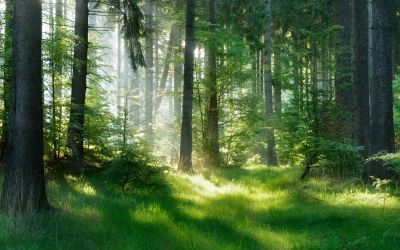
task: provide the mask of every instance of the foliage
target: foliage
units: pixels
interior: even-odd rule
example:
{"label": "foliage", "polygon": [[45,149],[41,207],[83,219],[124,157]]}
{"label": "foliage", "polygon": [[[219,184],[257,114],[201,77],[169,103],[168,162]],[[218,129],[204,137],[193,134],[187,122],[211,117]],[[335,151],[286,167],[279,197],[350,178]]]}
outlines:
{"label": "foliage", "polygon": [[138,189],[159,190],[165,188],[164,177],[168,169],[168,168],[157,161],[147,152],[138,148],[131,147],[127,149],[118,156],[107,162],[103,165],[105,169],[103,173],[104,178],[110,182],[120,186],[123,193],[131,192]]}
{"label": "foliage", "polygon": [[399,176],[400,176],[400,153],[387,153],[383,152],[374,155],[368,158],[367,161],[382,161],[383,163],[383,167],[387,167],[387,168],[395,173]]}

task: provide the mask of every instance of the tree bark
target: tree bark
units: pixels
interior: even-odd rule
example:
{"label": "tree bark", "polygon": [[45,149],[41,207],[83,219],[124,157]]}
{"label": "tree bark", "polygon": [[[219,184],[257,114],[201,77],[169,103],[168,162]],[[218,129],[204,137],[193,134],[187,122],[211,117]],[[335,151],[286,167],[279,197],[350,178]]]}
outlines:
{"label": "tree bark", "polygon": [[335,6],[336,24],[341,26],[341,29],[337,31],[336,44],[336,65],[335,88],[335,96],[336,106],[339,112],[337,133],[340,138],[345,139],[351,139],[353,134],[353,124],[352,120],[353,106],[353,100],[352,81],[351,77],[352,73],[351,66],[352,66],[351,57],[351,13],[350,0],[335,0]]}
{"label": "tree bark", "polygon": [[272,40],[272,5],[272,0],[265,0],[265,12],[267,17],[267,21],[266,30],[264,34],[264,57],[263,55],[264,80],[265,84],[264,88],[265,94],[265,108],[267,123],[266,135],[267,143],[267,165],[272,166],[277,166],[278,162],[276,152],[276,146],[275,139],[274,130],[271,125],[270,122],[273,117],[273,104],[272,81]]}
{"label": "tree bark", "polygon": [[45,187],[43,155],[43,125],[42,72],[41,48],[42,22],[41,18],[42,14],[42,6],[41,1],[37,0],[26,1],[22,0],[13,0],[13,7],[14,12],[13,21],[13,80],[9,126],[9,145],[8,150],[9,154],[4,176],[3,190],[1,198],[1,208],[6,211],[13,212],[38,211],[49,208]]}
{"label": "tree bark", "polygon": [[68,136],[68,145],[71,150],[71,166],[72,168],[81,170],[84,166],[83,132],[84,128],[84,121],[85,105],[87,84],[86,80],[87,76],[88,41],[88,17],[89,13],[88,8],[88,0],[76,0],[75,27],[75,33],[76,39],[74,49],[74,56],[73,69],[72,84],[71,103]]}
{"label": "tree bark", "polygon": [[[214,34],[210,36],[211,38],[208,45],[207,70],[207,75],[209,102],[207,109],[207,123],[205,127],[206,129],[206,148],[205,148],[207,156],[208,165],[212,167],[218,167],[220,164],[219,137],[219,127],[218,123],[219,119],[218,94],[217,79],[217,67],[216,46],[215,41],[212,37],[217,36]],[[210,33],[216,33],[217,16],[217,5],[216,0],[209,0],[209,19],[211,26]]]}
{"label": "tree bark", "polygon": [[1,139],[0,144],[0,161],[5,157],[8,140],[8,125],[10,111],[11,91],[11,86],[13,81],[12,62],[13,64],[12,51],[13,46],[12,41],[12,33],[13,5],[11,0],[5,0],[5,22],[4,45],[4,49],[3,58],[4,62],[3,67],[3,78],[4,76],[3,85],[3,99],[4,105],[2,115]]}
{"label": "tree bark", "polygon": [[[370,141],[372,154],[384,151],[391,153],[395,152],[394,128],[393,113],[393,92],[392,88],[393,74],[393,60],[392,53],[394,25],[394,5],[393,1],[374,0],[373,3],[374,8],[373,13],[372,33],[373,37],[372,42],[372,52],[373,64],[371,94],[371,136]],[[369,165],[368,176],[374,176],[380,178],[385,178],[389,177],[389,170],[380,162],[375,161]]]}
{"label": "tree bark", "polygon": [[369,39],[368,14],[368,10],[367,1],[363,0],[353,0],[352,4],[353,20],[353,69],[354,91],[354,130],[356,143],[364,148],[362,152],[364,156],[367,156],[369,152],[370,116],[369,95],[369,65],[368,61],[369,53],[368,43]]}
{"label": "tree bark", "polygon": [[186,30],[184,62],[184,79],[182,119],[181,135],[180,156],[179,164],[178,169],[183,171],[188,172],[192,171],[192,123],[193,101],[193,90],[194,68],[194,61],[195,39],[195,12],[196,0],[187,0],[186,7]]}
{"label": "tree bark", "polygon": [[145,92],[145,138],[149,145],[153,145],[153,128],[152,124],[153,120],[153,102],[154,80],[154,55],[153,44],[154,46],[153,37],[153,16],[154,4],[153,0],[145,0],[145,27],[146,31],[145,48],[146,75]]}

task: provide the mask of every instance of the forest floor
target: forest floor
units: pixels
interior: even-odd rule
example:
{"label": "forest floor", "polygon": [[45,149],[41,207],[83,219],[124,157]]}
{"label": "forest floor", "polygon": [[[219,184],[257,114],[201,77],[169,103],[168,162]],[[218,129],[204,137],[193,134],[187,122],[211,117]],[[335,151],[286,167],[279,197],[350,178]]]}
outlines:
{"label": "forest floor", "polygon": [[0,249],[184,249],[380,249],[400,249],[400,199],[357,183],[357,181],[337,181],[329,179],[312,179],[306,182],[299,182],[300,169],[287,167],[273,168],[255,166],[241,169],[224,170],[192,176],[173,174],[167,176],[169,189],[158,193],[139,191],[127,196],[94,176],[78,177],[66,175],[56,180],[50,180],[48,186],[49,201],[53,207],[52,212],[30,219],[12,219],[6,216],[0,216]]}

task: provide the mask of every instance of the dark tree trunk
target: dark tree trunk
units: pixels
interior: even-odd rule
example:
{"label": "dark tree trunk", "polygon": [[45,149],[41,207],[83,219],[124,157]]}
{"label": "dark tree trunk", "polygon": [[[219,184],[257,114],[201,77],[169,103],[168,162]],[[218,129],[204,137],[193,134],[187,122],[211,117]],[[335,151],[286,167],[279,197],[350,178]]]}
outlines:
{"label": "dark tree trunk", "polygon": [[184,79],[182,119],[181,135],[180,156],[179,165],[178,169],[183,171],[188,172],[192,171],[192,129],[193,95],[194,62],[195,38],[195,12],[196,0],[187,0],[186,11],[186,35],[185,42],[184,65]]}
{"label": "dark tree trunk", "polygon": [[[218,96],[217,81],[216,53],[216,49],[215,41],[211,38],[208,46],[207,71],[208,92],[209,98],[209,103],[207,109],[207,123],[205,127],[206,129],[206,148],[205,148],[207,156],[208,163],[207,164],[212,167],[218,167],[220,164],[219,137],[219,129],[218,125],[219,117]],[[210,32],[216,32],[217,16],[216,9],[217,7],[216,0],[209,0],[209,17],[211,28]],[[214,37],[215,35],[209,36]]]}
{"label": "dark tree trunk", "polygon": [[84,166],[84,157],[83,138],[84,122],[85,104],[87,84],[86,80],[87,76],[88,39],[88,0],[76,0],[75,33],[76,39],[75,43],[74,54],[71,101],[70,116],[68,134],[68,145],[72,151],[71,160],[72,168],[77,169],[82,169]]}
{"label": "dark tree trunk", "polygon": [[36,211],[48,209],[49,205],[47,199],[45,187],[43,155],[43,111],[41,62],[41,44],[42,24],[41,20],[42,10],[41,1],[37,0],[26,1],[22,0],[13,0],[13,7],[14,12],[13,21],[13,80],[9,127],[9,135],[8,160],[6,168],[1,199],[1,206],[3,210],[13,212]]}
{"label": "dark tree trunk", "polygon": [[153,0],[145,0],[145,27],[146,31],[145,48],[146,75],[145,92],[145,138],[149,145],[153,145],[153,129],[152,125],[153,119],[153,106],[154,76],[153,68],[154,66],[154,55],[153,44],[154,46],[153,37],[153,16],[154,4]]}
{"label": "dark tree trunk", "polygon": [[[371,93],[371,136],[370,141],[372,154],[384,151],[391,153],[395,151],[393,111],[393,92],[392,88],[393,72],[392,42],[394,29],[394,5],[393,1],[389,1],[373,0],[373,14],[372,33],[373,37],[372,41],[373,45],[372,53],[373,65]],[[389,171],[379,162],[372,162],[369,167],[367,172],[368,176],[373,176],[381,178],[385,178],[389,177]]]}
{"label": "dark tree trunk", "polygon": [[335,4],[336,24],[342,27],[337,33],[336,42],[336,65],[335,88],[335,99],[337,108],[339,112],[337,134],[343,139],[351,139],[353,132],[353,124],[352,119],[353,107],[352,77],[351,46],[351,13],[350,0],[335,0]]}
{"label": "dark tree trunk", "polygon": [[176,32],[174,54],[174,111],[176,120],[179,121],[181,120],[182,106],[182,96],[181,92],[182,88],[182,77],[183,69],[181,60],[182,50],[182,32],[180,28],[176,26]]}
{"label": "dark tree trunk", "polygon": [[10,96],[12,81],[13,81],[12,76],[12,40],[12,20],[13,16],[12,1],[10,0],[5,0],[5,23],[4,46],[4,51],[3,58],[4,62],[3,67],[3,78],[4,76],[3,85],[3,99],[4,105],[2,115],[1,139],[0,144],[0,162],[5,157],[8,140],[8,123],[9,117],[11,96]]}
{"label": "dark tree trunk", "polygon": [[354,74],[353,72],[354,88],[354,130],[356,143],[365,148],[362,152],[364,156],[367,156],[369,151],[370,118],[369,97],[369,83],[368,58],[369,54],[368,45],[368,29],[368,8],[366,0],[353,0],[352,4],[353,18],[353,66]]}
{"label": "dark tree trunk", "polygon": [[280,48],[276,48],[274,55],[274,75],[273,79],[274,93],[274,110],[277,115],[280,115],[282,112],[282,95],[281,68],[282,67],[281,62],[281,52]]}
{"label": "dark tree trunk", "polygon": [[264,80],[265,84],[264,88],[265,94],[265,107],[267,123],[266,140],[267,138],[267,165],[272,166],[277,166],[278,164],[276,152],[276,146],[275,139],[274,130],[271,125],[270,122],[273,117],[273,103],[272,80],[272,62],[271,64],[272,56],[272,11],[271,4],[272,0],[265,0],[265,11],[267,18],[267,23],[266,30],[264,36],[264,54],[263,58],[264,72]]}
{"label": "dark tree trunk", "polygon": [[[181,121],[182,107],[182,92],[181,94],[182,86],[183,67],[182,58],[182,37],[183,33],[180,27],[176,26],[175,29],[174,52],[174,74],[173,79],[174,83],[173,87],[174,91],[174,98],[173,102],[175,123],[178,124],[178,128],[174,131],[178,131],[175,133],[175,140],[173,144],[174,146],[174,159],[170,160],[174,163],[178,163],[179,158],[178,151],[179,143],[180,139],[179,135],[180,127],[179,125]],[[181,8],[182,4],[180,0],[176,0],[175,3],[176,8]]]}

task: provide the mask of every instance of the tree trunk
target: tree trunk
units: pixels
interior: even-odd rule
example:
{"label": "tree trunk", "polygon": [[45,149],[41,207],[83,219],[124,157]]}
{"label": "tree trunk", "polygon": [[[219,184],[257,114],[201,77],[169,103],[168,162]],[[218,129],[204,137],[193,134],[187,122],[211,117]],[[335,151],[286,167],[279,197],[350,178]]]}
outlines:
{"label": "tree trunk", "polygon": [[336,65],[335,88],[336,106],[339,112],[337,133],[340,138],[345,139],[351,139],[353,132],[353,124],[352,119],[353,107],[352,109],[353,101],[352,83],[351,52],[351,9],[349,0],[336,0],[335,4],[336,24],[341,26],[341,29],[337,32],[336,43]]}
{"label": "tree trunk", "polygon": [[367,156],[369,151],[370,118],[369,97],[369,83],[368,58],[369,54],[368,43],[368,29],[368,8],[366,0],[353,0],[352,4],[353,18],[353,63],[354,97],[354,130],[356,143],[364,148],[362,152],[364,156]]}
{"label": "tree trunk", "polygon": [[88,39],[88,0],[76,0],[75,29],[75,35],[77,39],[75,42],[72,83],[71,103],[68,136],[68,145],[71,150],[71,160],[72,168],[81,170],[84,166],[84,159],[83,138],[84,122],[85,104],[87,84],[86,80],[87,76]]}
{"label": "tree trunk", "polygon": [[278,164],[276,152],[276,148],[274,130],[271,125],[270,122],[273,117],[273,104],[272,81],[272,62],[271,64],[272,58],[272,11],[271,4],[272,0],[265,0],[265,8],[267,19],[267,23],[266,30],[264,36],[264,54],[263,59],[264,77],[265,87],[264,85],[265,97],[265,107],[267,123],[266,137],[267,141],[267,165],[272,166],[277,166]]}
{"label": "tree trunk", "polygon": [[187,0],[186,7],[186,30],[184,62],[184,81],[182,119],[181,135],[180,156],[179,164],[178,169],[183,171],[188,172],[192,171],[192,129],[193,95],[194,64],[195,36],[195,14],[196,0]]}
{"label": "tree trunk", "polygon": [[282,78],[281,71],[281,52],[280,48],[276,48],[274,55],[274,75],[273,79],[274,95],[274,110],[277,115],[280,115],[282,112],[282,87],[281,76]]}
{"label": "tree trunk", "polygon": [[11,0],[5,0],[5,22],[4,45],[4,49],[3,58],[4,62],[3,67],[3,99],[4,105],[2,115],[1,139],[0,144],[0,161],[5,157],[8,141],[8,125],[10,108],[11,94],[11,87],[13,80],[12,64],[13,60],[12,55],[12,46],[13,48],[12,39],[12,33],[13,5]]}
{"label": "tree trunk", "polygon": [[162,75],[161,80],[158,86],[155,103],[154,112],[157,113],[160,107],[162,100],[163,97],[165,93],[165,89],[169,71],[171,60],[173,45],[175,41],[175,26],[173,26],[170,33],[169,37],[169,41],[167,47],[166,55],[163,72]]}
{"label": "tree trunk", "polygon": [[182,87],[182,77],[183,69],[181,60],[182,46],[182,32],[180,28],[176,27],[175,47],[174,50],[174,110],[176,121],[180,121],[181,119],[182,107],[182,95],[181,91]]}
{"label": "tree trunk", "polygon": [[122,52],[121,31],[120,26],[118,23],[116,28],[117,34],[117,117],[120,118],[123,110],[122,101],[123,97],[122,86],[122,66],[121,68],[122,62]]}
{"label": "tree trunk", "polygon": [[6,168],[1,199],[1,208],[6,211],[13,212],[38,211],[49,208],[45,187],[43,155],[43,111],[41,61],[42,10],[41,1],[37,0],[26,1],[22,0],[13,0],[13,7],[14,13],[13,20],[13,80],[9,127],[9,145],[8,150],[9,154]]}
{"label": "tree trunk", "polygon": [[[211,38],[208,45],[207,72],[208,91],[209,97],[209,103],[207,109],[207,123],[205,127],[206,129],[206,151],[208,163],[211,167],[218,167],[220,164],[219,137],[219,129],[218,125],[219,117],[218,96],[217,77],[217,69],[216,65],[217,61],[216,54],[216,49],[215,41]],[[211,26],[210,33],[215,33],[216,29],[217,19],[217,7],[216,0],[209,0],[209,19]],[[214,37],[215,35],[209,37]]]}
{"label": "tree trunk", "polygon": [[[373,25],[372,30],[373,40],[372,38],[373,46],[372,52],[373,64],[371,95],[371,136],[370,141],[372,154],[384,151],[391,153],[395,152],[394,128],[393,113],[393,97],[392,82],[393,78],[392,55],[392,43],[394,28],[394,3],[390,1],[373,0],[373,4],[374,8],[373,13]],[[389,170],[380,162],[376,162],[369,163],[368,176],[374,176],[380,178],[385,178],[389,177]]]}
{"label": "tree trunk", "polygon": [[145,138],[149,145],[153,145],[153,129],[152,125],[153,119],[153,105],[154,77],[153,66],[154,68],[154,63],[153,44],[154,46],[153,37],[153,14],[154,4],[153,0],[145,0],[145,27],[146,31],[145,48],[146,75],[145,92]]}

